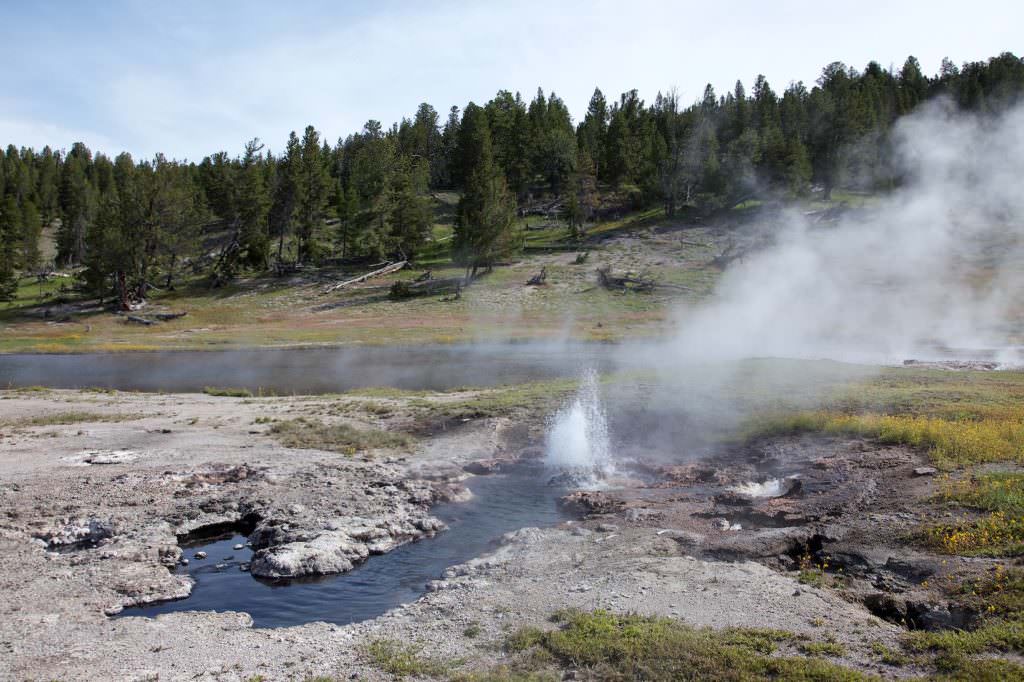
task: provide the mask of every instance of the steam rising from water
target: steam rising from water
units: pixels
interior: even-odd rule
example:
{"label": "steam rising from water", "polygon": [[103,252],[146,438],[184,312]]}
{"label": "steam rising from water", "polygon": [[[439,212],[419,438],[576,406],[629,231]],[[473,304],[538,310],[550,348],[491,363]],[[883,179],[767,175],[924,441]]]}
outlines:
{"label": "steam rising from water", "polygon": [[549,467],[560,470],[592,484],[610,475],[614,470],[606,417],[600,396],[597,373],[592,368],[584,372],[578,391],[572,402],[564,407],[555,415],[547,436],[546,451],[546,462]]}

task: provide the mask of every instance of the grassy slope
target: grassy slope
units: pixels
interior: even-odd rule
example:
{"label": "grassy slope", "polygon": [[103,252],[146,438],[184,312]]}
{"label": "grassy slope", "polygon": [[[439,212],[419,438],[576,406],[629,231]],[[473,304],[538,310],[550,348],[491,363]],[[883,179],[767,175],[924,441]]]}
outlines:
{"label": "grassy slope", "polygon": [[[707,266],[716,249],[702,227],[686,233],[698,246],[667,238],[604,242],[604,237],[635,235],[659,221],[659,211],[650,211],[594,226],[589,242],[580,249],[592,251],[586,264],[574,266],[575,252],[556,248],[567,235],[560,226],[526,233],[527,252],[508,266],[497,268],[470,287],[459,301],[442,302],[439,296],[397,302],[387,299],[389,285],[397,279],[412,279],[428,268],[436,279],[464,274],[447,259],[451,224],[437,223],[433,243],[418,258],[418,268],[324,294],[330,283],[363,273],[358,270],[329,269],[293,277],[256,276],[242,279],[222,289],[210,290],[202,280],[189,281],[172,292],[155,292],[149,303],[154,310],[188,311],[187,317],[147,327],[127,323],[112,313],[73,314],[69,322],[42,318],[35,309],[42,304],[51,306],[59,299],[75,304],[71,278],[55,278],[42,285],[24,277],[15,301],[0,305],[0,352],[76,352],[120,350],[195,349],[340,344],[389,344],[564,337],[601,341],[656,334],[664,328],[668,304],[680,297],[699,297],[710,291],[718,272]],[[666,281],[691,287],[691,293],[670,292],[641,295],[619,295],[594,288],[594,268],[604,263],[621,270],[645,271]],[[525,281],[542,267],[548,267],[548,287],[525,287]]]}

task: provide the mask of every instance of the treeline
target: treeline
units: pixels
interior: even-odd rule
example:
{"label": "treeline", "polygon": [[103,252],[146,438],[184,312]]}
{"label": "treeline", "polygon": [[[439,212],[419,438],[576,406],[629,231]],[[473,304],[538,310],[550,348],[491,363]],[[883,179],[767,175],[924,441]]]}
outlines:
{"label": "treeline", "polygon": [[15,273],[40,269],[40,237],[43,225],[56,225],[58,266],[82,265],[81,283],[92,293],[117,296],[122,303],[145,296],[150,286],[171,286],[182,267],[211,272],[215,283],[226,281],[243,268],[262,270],[274,263],[318,263],[330,258],[411,258],[430,236],[434,191],[455,190],[461,192],[451,255],[469,269],[488,267],[517,248],[515,210],[541,202],[555,207],[575,232],[594,219],[603,205],[662,205],[670,217],[684,206],[707,212],[757,196],[794,197],[818,185],[827,199],[835,186],[868,189],[892,186],[901,180],[889,159],[888,136],[895,121],[925,101],[944,95],[965,110],[997,111],[1018,101],[1024,88],[1024,60],[1006,52],[987,61],[956,65],[945,59],[939,74],[928,78],[912,56],[897,72],[871,62],[862,72],[837,62],[826,66],[813,88],[794,82],[779,94],[759,75],[748,92],[740,81],[731,92],[719,96],[709,84],[700,100],[684,106],[675,93],[660,94],[648,105],[632,90],[611,101],[596,89],[583,120],[575,125],[563,100],[539,90],[530,101],[504,90],[486,104],[450,108],[444,121],[429,103],[388,129],[371,119],[362,130],[330,145],[312,125],[300,136],[293,132],[278,156],[254,139],[237,158],[221,151],[193,164],[169,160],[137,161],[125,152],[112,159],[77,142],[67,153],[8,146],[0,167],[0,296],[11,297]]}

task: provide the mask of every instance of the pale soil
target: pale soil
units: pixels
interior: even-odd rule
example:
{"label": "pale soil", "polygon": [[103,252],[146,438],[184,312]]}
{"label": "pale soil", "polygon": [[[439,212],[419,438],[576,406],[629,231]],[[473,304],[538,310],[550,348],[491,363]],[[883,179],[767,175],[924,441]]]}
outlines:
{"label": "pale soil", "polygon": [[[339,407],[357,399],[339,397],[236,399],[199,395],[103,394],[69,391],[23,392],[0,392],[0,583],[0,679],[244,679],[257,673],[275,681],[323,674],[377,680],[387,676],[370,665],[364,646],[380,637],[423,644],[423,655],[442,661],[460,660],[461,670],[482,670],[506,658],[499,645],[509,631],[526,624],[552,627],[547,619],[556,608],[604,608],[676,617],[694,625],[780,628],[819,640],[830,634],[848,647],[847,663],[881,671],[866,653],[874,641],[894,646],[900,629],[871,615],[860,603],[797,582],[794,576],[757,563],[702,560],[701,544],[719,542],[709,518],[696,523],[686,514],[672,515],[670,500],[636,502],[657,489],[626,496],[625,510],[551,529],[519,531],[491,555],[458,568],[418,601],[372,621],[343,627],[317,623],[287,629],[252,629],[247,614],[185,612],[156,618],[108,618],[107,614],[127,604],[187,594],[189,588],[165,568],[180,553],[175,534],[237,517],[251,507],[313,529],[332,519],[400,520],[426,516],[432,501],[456,496],[463,465],[478,460],[513,457],[536,446],[537,426],[504,419],[474,421],[423,440],[409,452],[358,453],[354,458],[330,452],[284,449],[269,436],[262,418],[339,413],[363,426],[388,425],[375,417]],[[93,549],[54,552],[40,538],[58,537],[91,518],[109,523],[113,534]],[[19,419],[72,412],[130,415],[130,420],[26,427]],[[463,632],[470,623],[480,624],[480,636],[468,637]]]}

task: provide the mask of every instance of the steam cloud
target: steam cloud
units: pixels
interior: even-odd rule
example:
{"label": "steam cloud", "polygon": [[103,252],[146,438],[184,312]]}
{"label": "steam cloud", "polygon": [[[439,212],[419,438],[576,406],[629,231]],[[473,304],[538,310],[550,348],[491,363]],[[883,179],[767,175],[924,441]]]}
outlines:
{"label": "steam cloud", "polygon": [[1024,106],[997,117],[968,116],[956,111],[949,103],[939,102],[899,121],[893,135],[898,166],[906,180],[904,186],[834,224],[817,225],[801,214],[788,214],[772,245],[728,269],[712,302],[683,312],[672,348],[677,362],[727,361],[751,357],[827,358],[844,361],[888,363],[908,357],[931,357],[945,349],[1001,349],[998,359],[1012,364],[1021,361],[1020,351],[1009,346],[1020,330],[1010,325],[1020,318],[1024,231]]}

